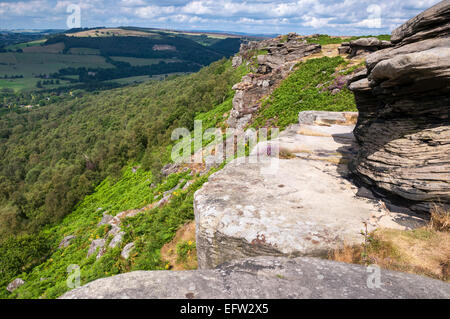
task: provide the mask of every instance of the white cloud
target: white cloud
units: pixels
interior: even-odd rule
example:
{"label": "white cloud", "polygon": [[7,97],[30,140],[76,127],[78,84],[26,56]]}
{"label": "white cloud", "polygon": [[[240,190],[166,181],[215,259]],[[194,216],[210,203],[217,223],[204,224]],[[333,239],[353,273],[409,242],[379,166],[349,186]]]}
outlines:
{"label": "white cloud", "polygon": [[0,9],[7,14],[19,16],[26,16],[32,14],[34,14],[48,10],[48,4],[46,1],[36,0],[34,1],[29,1],[7,2],[0,2]]}
{"label": "white cloud", "polygon": [[328,26],[329,22],[332,19],[330,18],[322,18],[310,17],[306,17],[306,21],[303,23],[302,24],[303,26],[315,28],[321,28],[327,26]]}
{"label": "white cloud", "polygon": [[[303,33],[360,34],[371,33],[387,33],[394,28],[429,7],[435,4],[440,0],[344,0],[340,1],[328,0],[191,0],[72,0],[22,0],[15,2],[0,0],[0,28],[19,26],[49,28],[53,26],[64,27],[61,23],[55,24],[52,17],[56,16],[57,20],[64,21],[67,16],[66,9],[69,4],[74,3],[81,5],[83,26],[114,26],[123,24],[141,26],[166,27],[164,23],[169,23],[172,28],[193,28],[193,24],[205,29],[271,33],[276,29],[284,33],[292,31]],[[37,18],[40,22],[36,25],[31,25]]]}
{"label": "white cloud", "polygon": [[193,1],[184,6],[182,9],[183,12],[188,14],[203,15],[210,14],[214,14],[214,12],[211,7],[211,2],[209,1]]}
{"label": "white cloud", "polygon": [[144,6],[146,5],[146,2],[143,0],[121,0],[119,4],[119,5],[127,7]]}
{"label": "white cloud", "polygon": [[139,8],[135,10],[135,13],[138,17],[143,18],[152,18],[157,17],[162,15],[166,15],[174,13],[175,11],[176,10],[174,6],[161,7],[152,5],[153,6],[148,6]]}

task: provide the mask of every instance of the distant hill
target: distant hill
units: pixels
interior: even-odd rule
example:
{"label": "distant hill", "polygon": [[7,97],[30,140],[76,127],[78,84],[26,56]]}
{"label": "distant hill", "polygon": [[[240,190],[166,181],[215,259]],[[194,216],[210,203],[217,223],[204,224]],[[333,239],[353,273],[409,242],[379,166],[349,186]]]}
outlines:
{"label": "distant hill", "polygon": [[[64,31],[58,30],[29,30],[0,32],[0,89],[11,89],[15,91],[34,91],[43,92],[52,91],[59,94],[72,88],[91,90],[92,86],[98,89],[124,85],[149,80],[156,76],[164,78],[166,75],[197,72],[201,68],[224,57],[230,57],[240,50],[241,36],[221,34],[186,33],[178,31],[129,27],[110,28],[98,27],[96,28],[83,28]],[[11,102],[9,98],[3,103],[9,106]],[[115,84],[108,81],[117,81]]]}

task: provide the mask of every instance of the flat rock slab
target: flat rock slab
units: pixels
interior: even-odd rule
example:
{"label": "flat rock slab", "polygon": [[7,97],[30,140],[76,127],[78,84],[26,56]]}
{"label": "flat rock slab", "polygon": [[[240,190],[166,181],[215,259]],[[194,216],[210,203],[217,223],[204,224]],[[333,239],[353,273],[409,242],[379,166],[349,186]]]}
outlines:
{"label": "flat rock slab", "polygon": [[289,151],[295,157],[291,159],[280,159],[274,174],[266,174],[265,171],[270,164],[255,160],[259,153],[267,153],[267,143],[258,144],[249,159],[239,164],[240,159],[230,163],[222,170],[212,175],[207,183],[195,194],[194,207],[196,222],[198,260],[200,269],[209,269],[234,259],[258,256],[324,256],[332,249],[340,247],[345,243],[350,244],[362,243],[364,238],[361,234],[367,222],[368,231],[381,227],[408,229],[423,226],[423,220],[409,215],[389,212],[381,203],[364,198],[356,197],[358,190],[348,179],[346,159],[356,152],[352,132],[354,126],[334,125],[324,126],[304,125],[291,127],[280,135],[277,141],[280,149]]}
{"label": "flat rock slab", "polygon": [[380,298],[387,299],[450,299],[450,285],[440,281],[409,274],[380,270],[379,283],[373,277],[377,272],[369,268],[313,258],[297,258],[295,259],[260,257],[241,260],[225,264],[214,270],[185,271],[175,272],[168,271],[134,272],[98,280],[78,289],[73,290],[60,297],[64,299],[289,299],[329,299],[333,298],[372,299]]}

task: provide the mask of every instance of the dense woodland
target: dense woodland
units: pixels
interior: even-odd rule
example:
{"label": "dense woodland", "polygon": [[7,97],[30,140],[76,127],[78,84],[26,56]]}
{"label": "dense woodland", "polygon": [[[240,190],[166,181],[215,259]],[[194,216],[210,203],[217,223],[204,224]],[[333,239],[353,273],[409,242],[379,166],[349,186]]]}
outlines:
{"label": "dense woodland", "polygon": [[[64,51],[67,52],[72,48],[82,48],[99,49],[102,56],[120,56],[142,58],[164,59],[177,58],[184,61],[193,62],[202,65],[209,65],[210,63],[219,59],[224,55],[228,57],[238,51],[240,43],[240,39],[236,39],[224,40],[223,44],[218,43],[213,46],[220,48],[218,52],[213,48],[204,46],[184,37],[175,36],[153,37],[98,37],[94,38],[88,37],[74,37],[62,35],[57,35],[47,40],[46,44],[64,43],[65,47]],[[176,51],[168,50],[153,50],[153,45],[168,45],[176,47]]]}
{"label": "dense woodland", "polygon": [[94,190],[95,186],[107,176],[118,176],[121,169],[131,160],[141,161],[146,168],[153,168],[156,176],[166,159],[161,157],[170,141],[170,135],[173,129],[179,127],[191,127],[197,113],[206,111],[225,100],[232,92],[230,87],[240,79],[236,71],[228,67],[229,61],[221,60],[195,74],[166,81],[148,83],[140,86],[107,91],[49,105],[31,112],[10,112],[0,117],[0,240],[14,234],[30,233],[44,225],[58,221],[71,211],[75,204]]}
{"label": "dense woodland", "polygon": [[201,65],[189,62],[177,62],[167,63],[162,61],[157,64],[141,66],[133,66],[128,63],[114,61],[116,68],[110,68],[106,69],[102,68],[67,68],[59,70],[59,72],[51,75],[54,78],[66,79],[67,76],[75,75],[78,76],[79,82],[87,83],[104,81],[130,77],[147,75],[148,76],[177,73],[188,73],[197,72],[202,67]]}

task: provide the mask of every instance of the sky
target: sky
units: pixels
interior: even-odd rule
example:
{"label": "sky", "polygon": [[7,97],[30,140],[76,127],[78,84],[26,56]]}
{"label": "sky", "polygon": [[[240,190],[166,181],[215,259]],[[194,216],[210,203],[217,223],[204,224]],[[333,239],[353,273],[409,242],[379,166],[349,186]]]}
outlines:
{"label": "sky", "polygon": [[294,32],[305,35],[316,33],[335,35],[373,35],[389,33],[398,26],[428,8],[439,2],[438,0],[349,0],[338,1],[326,0],[249,0],[245,1],[229,0],[194,0],[190,1],[170,0],[77,0],[70,1],[50,0],[38,0],[22,1],[0,0],[0,29],[66,29],[73,26],[90,27],[103,26],[107,27],[130,26],[164,28],[182,30],[214,30],[251,33],[256,34],[283,34]]}

